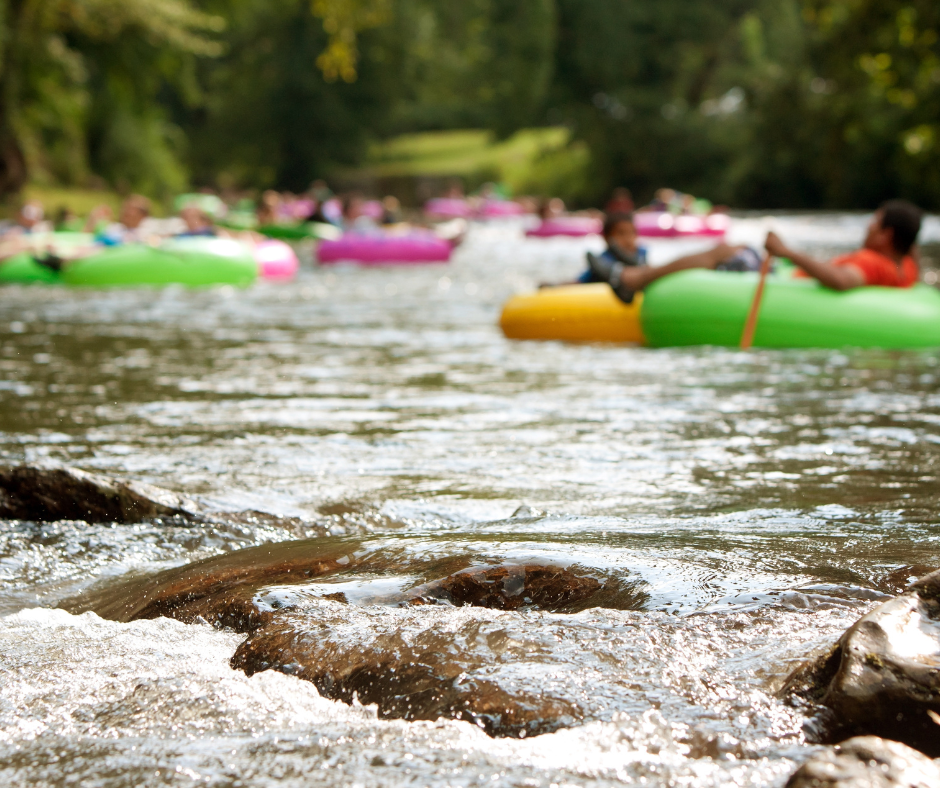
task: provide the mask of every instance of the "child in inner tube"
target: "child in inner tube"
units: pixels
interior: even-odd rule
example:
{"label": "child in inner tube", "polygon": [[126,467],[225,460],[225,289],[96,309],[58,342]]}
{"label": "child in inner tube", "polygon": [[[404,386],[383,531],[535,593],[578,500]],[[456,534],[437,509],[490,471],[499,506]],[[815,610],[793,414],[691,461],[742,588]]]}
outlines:
{"label": "child in inner tube", "polygon": [[[635,292],[654,280],[672,272],[689,268],[706,268],[733,271],[760,270],[761,258],[757,251],[745,246],[731,246],[723,243],[708,251],[680,258],[666,266],[654,268],[648,266],[646,260],[646,250],[638,246],[639,237],[631,213],[617,213],[606,216],[603,228],[603,236],[608,246],[601,255],[587,254],[588,269],[576,280],[581,283],[605,282],[611,284],[618,297],[626,303],[631,303]],[[641,286],[628,287],[624,281],[629,277],[632,285],[634,278]],[[643,269],[640,271],[632,271],[625,275],[626,269]]]}

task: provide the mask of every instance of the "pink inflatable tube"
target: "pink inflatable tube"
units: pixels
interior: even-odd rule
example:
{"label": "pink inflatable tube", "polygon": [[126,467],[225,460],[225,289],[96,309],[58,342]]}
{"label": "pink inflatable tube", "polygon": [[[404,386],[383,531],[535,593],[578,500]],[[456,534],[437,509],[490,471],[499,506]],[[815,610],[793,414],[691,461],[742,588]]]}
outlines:
{"label": "pink inflatable tube", "polygon": [[706,216],[674,215],[663,212],[640,212],[635,215],[635,224],[639,235],[647,237],[672,238],[687,237],[723,237],[730,227],[731,220],[726,214],[713,214]]}
{"label": "pink inflatable tube", "polygon": [[457,198],[436,198],[428,201],[424,207],[425,212],[429,215],[445,218],[468,218],[473,214],[470,206],[466,200]]}
{"label": "pink inflatable tube", "polygon": [[286,243],[276,240],[266,240],[256,244],[254,250],[254,256],[257,263],[260,277],[269,280],[285,281],[293,279],[299,270],[299,261],[293,249]]}
{"label": "pink inflatable tube", "polygon": [[319,244],[317,255],[320,263],[325,264],[343,261],[352,261],[371,265],[391,264],[432,263],[449,261],[452,251],[452,245],[447,241],[430,234],[416,234],[404,236],[380,236],[347,234],[335,241],[324,240]]}
{"label": "pink inflatable tube", "polygon": [[538,227],[527,231],[526,235],[530,237],[546,238],[551,237],[584,237],[590,235],[601,234],[603,227],[603,222],[598,218],[571,216],[567,217],[563,216],[543,221]]}
{"label": "pink inflatable tube", "polygon": [[512,217],[524,215],[525,212],[522,206],[515,202],[506,200],[487,200],[484,204],[481,213],[483,217],[490,218]]}

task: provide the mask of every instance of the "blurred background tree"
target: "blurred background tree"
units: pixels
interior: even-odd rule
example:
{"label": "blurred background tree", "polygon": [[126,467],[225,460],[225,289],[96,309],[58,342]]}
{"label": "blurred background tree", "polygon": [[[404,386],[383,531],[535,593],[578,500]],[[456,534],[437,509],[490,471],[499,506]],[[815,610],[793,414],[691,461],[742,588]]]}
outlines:
{"label": "blurred background tree", "polygon": [[[468,180],[498,176],[529,192],[559,194],[577,204],[598,203],[616,185],[628,185],[643,200],[663,184],[739,207],[867,208],[890,196],[905,196],[940,209],[940,5],[921,0],[613,0],[281,0],[7,0],[0,13],[0,193],[16,193],[25,182],[76,185],[100,182],[161,197],[188,186],[304,189],[313,179],[371,172],[395,150],[418,159],[420,144],[437,151],[433,171],[445,175],[448,165],[431,137],[410,137],[407,145],[388,142],[398,135],[476,129],[491,135],[454,137],[492,146],[493,155],[473,155],[487,166]],[[467,174],[468,152],[454,148],[453,174]],[[565,132],[558,134],[517,136],[521,130],[549,127]]]}
{"label": "blurred background tree", "polygon": [[185,93],[189,65],[193,57],[215,55],[222,50],[214,37],[224,28],[224,19],[198,10],[185,0],[6,0],[0,10],[0,194],[19,191],[28,179],[73,183],[86,180],[92,172],[114,183],[155,193],[180,188],[186,181],[179,154],[180,138],[166,122],[167,113],[160,100],[164,85],[172,84]]}

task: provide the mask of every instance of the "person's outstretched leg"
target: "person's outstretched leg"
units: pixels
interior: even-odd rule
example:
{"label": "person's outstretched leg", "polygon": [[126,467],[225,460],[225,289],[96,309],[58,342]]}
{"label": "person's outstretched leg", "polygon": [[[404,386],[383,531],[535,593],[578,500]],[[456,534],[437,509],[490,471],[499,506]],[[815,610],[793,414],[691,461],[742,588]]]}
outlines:
{"label": "person's outstretched leg", "polygon": [[589,254],[588,261],[595,274],[601,279],[609,283],[619,298],[627,303],[632,302],[634,294],[660,278],[680,271],[698,268],[707,269],[714,269],[722,262],[733,256],[743,248],[722,244],[711,250],[678,259],[664,266],[655,267],[649,266],[626,266],[621,263],[613,262]]}

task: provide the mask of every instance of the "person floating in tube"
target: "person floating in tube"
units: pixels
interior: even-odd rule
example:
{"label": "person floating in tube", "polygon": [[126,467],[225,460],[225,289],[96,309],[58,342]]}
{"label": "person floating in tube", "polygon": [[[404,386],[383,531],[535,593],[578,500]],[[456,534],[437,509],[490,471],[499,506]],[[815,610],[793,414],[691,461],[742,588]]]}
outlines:
{"label": "person floating in tube", "polygon": [[657,279],[680,270],[700,268],[739,271],[760,270],[761,257],[757,251],[749,247],[721,244],[708,251],[684,257],[662,267],[651,267],[646,264],[646,252],[638,244],[639,237],[631,213],[608,214],[603,227],[603,236],[608,246],[601,255],[587,254],[588,270],[577,279],[579,283],[605,282],[610,284],[620,299],[627,303],[631,303],[636,292]]}
{"label": "person floating in tube", "polygon": [[[766,252],[773,256],[789,258],[801,271],[800,275],[815,278],[824,286],[837,290],[847,290],[865,286],[909,287],[918,281],[919,269],[916,259],[916,242],[922,223],[922,210],[907,201],[893,200],[883,204],[870,221],[862,249],[826,262],[820,261],[791,249],[773,232],[768,233],[765,243]],[[655,268],[644,265],[635,257],[636,231],[629,215],[622,215],[617,221],[618,228],[604,229],[610,248],[602,255],[587,254],[592,280],[607,282],[621,300],[631,304],[635,293],[657,280],[676,272],[696,268],[726,270],[758,270],[760,263],[759,253],[747,247],[722,244],[709,251],[681,258],[667,265]],[[608,225],[617,217],[608,217]]]}

